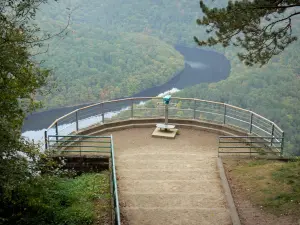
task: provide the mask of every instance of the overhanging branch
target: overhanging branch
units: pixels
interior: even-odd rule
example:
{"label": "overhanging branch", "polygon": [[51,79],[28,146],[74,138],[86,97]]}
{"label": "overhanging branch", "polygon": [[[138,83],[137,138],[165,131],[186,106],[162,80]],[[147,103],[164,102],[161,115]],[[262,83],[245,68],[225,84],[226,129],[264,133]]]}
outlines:
{"label": "overhanging branch", "polygon": [[295,16],[296,15],[300,14],[300,12],[295,12],[297,13],[294,13],[284,18],[273,22],[267,25],[264,29],[265,32],[271,25],[271,30],[275,25],[276,24],[282,22],[286,20],[289,20],[289,24],[291,25],[291,17]]}
{"label": "overhanging branch", "polygon": [[299,4],[287,5],[286,6],[280,5],[269,6],[265,6],[251,7],[251,9],[283,9],[295,7],[300,6],[300,2]]}

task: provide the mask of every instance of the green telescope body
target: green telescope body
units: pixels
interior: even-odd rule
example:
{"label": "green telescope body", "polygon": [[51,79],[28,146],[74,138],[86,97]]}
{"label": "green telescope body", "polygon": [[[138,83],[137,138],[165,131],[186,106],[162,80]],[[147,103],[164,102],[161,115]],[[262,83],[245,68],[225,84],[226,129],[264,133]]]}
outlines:
{"label": "green telescope body", "polygon": [[165,104],[169,104],[169,103],[171,99],[171,95],[167,95],[163,97],[163,100]]}

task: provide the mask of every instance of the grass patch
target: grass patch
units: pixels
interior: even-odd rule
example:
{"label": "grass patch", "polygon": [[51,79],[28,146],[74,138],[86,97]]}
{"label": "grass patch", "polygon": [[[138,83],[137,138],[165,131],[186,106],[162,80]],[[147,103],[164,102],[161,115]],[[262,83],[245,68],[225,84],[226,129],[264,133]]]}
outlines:
{"label": "grass patch", "polygon": [[225,166],[229,172],[231,177],[235,180],[241,190],[244,194],[253,204],[270,212],[276,215],[289,215],[300,216],[300,161],[288,162],[284,162],[269,160],[240,160],[228,159],[224,160]]}
{"label": "grass patch", "polygon": [[20,194],[26,197],[26,207],[20,211],[19,215],[12,219],[9,224],[38,224],[73,225],[104,224],[108,224],[108,220],[110,216],[111,206],[110,196],[109,175],[108,171],[107,172],[99,173],[84,174],[75,178],[57,177],[50,176],[46,177],[38,177],[20,190]]}
{"label": "grass patch", "polygon": [[264,149],[260,148],[259,147],[256,151],[259,155],[264,156],[262,155],[267,155],[266,151]]}
{"label": "grass patch", "polygon": [[[64,201],[60,208],[58,209],[56,214],[60,221],[68,221],[67,225],[68,224],[91,224],[95,221],[97,216],[103,212],[95,207],[95,203],[103,199],[110,199],[109,177],[107,173],[95,173],[93,174],[84,174],[73,179],[68,179],[58,183],[57,186],[57,191],[59,191],[58,197]],[[106,207],[110,208],[110,205],[106,206]],[[105,207],[102,208],[105,210]]]}

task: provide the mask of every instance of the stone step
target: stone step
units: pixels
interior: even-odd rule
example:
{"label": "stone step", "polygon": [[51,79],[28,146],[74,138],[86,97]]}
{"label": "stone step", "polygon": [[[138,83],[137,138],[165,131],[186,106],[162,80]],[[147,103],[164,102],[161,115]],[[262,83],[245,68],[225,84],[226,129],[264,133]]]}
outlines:
{"label": "stone step", "polygon": [[151,160],[189,160],[192,158],[191,157],[196,160],[207,160],[207,156],[202,155],[197,153],[193,153],[177,152],[171,153],[167,152],[167,153],[162,152],[158,153],[148,152],[150,153],[139,153],[133,152],[135,153],[129,154],[130,153],[119,155],[115,159],[122,160],[132,159],[137,160],[146,160],[144,159]]}
{"label": "stone step", "polygon": [[[168,193],[160,194],[147,194],[125,193],[120,194],[120,205],[123,207],[139,207],[145,208],[158,207],[167,208],[171,207],[190,208],[221,208],[226,209],[226,203],[223,195],[218,194],[214,195],[209,193],[193,194],[185,195],[187,194],[166,194]],[[205,205],[202,203],[205,202]]]}
{"label": "stone step", "polygon": [[[223,208],[205,208],[205,206],[202,208],[182,208],[178,207],[164,208],[155,207],[151,208],[141,208],[129,207],[121,208],[122,214],[126,215],[125,219],[130,217],[130,225],[231,225],[230,217],[228,211]],[[222,220],[219,219],[222,218]]]}
{"label": "stone step", "polygon": [[130,180],[130,178],[129,178],[125,180],[119,180],[118,184],[120,192],[126,191],[139,192],[152,192],[156,193],[167,192],[201,192],[199,193],[208,192],[214,192],[218,193],[221,189],[220,184],[218,181],[206,181],[208,182],[198,181],[192,180],[188,182],[186,181],[176,181],[148,180],[141,181],[139,180]]}
{"label": "stone step", "polygon": [[[167,149],[160,146],[148,145],[150,146],[143,146],[136,148],[123,150],[115,147],[115,152],[117,152],[117,157],[123,157],[123,155],[138,154],[154,154],[158,155],[163,153],[164,154],[175,154],[182,153],[184,152],[179,145],[177,149]],[[200,158],[201,157],[217,157],[218,149],[217,147],[204,149],[200,147],[201,148],[198,148],[194,146],[182,146],[186,149],[190,149],[185,153],[190,154],[198,154]]]}
{"label": "stone step", "polygon": [[198,160],[200,161],[193,160],[189,161],[179,160],[139,160],[120,160],[122,161],[117,161],[117,169],[157,169],[162,170],[175,169],[179,170],[186,169],[191,169],[200,170],[204,168],[207,169],[211,169],[215,171],[216,169],[216,162],[213,160]]}
{"label": "stone step", "polygon": [[195,180],[204,181],[211,180],[215,181],[219,180],[219,173],[215,171],[209,171],[211,172],[205,171],[206,172],[193,171],[193,170],[188,172],[184,171],[164,170],[155,171],[151,170],[118,170],[117,175],[119,179],[125,179],[129,178],[132,180],[180,180],[183,178],[186,180]]}

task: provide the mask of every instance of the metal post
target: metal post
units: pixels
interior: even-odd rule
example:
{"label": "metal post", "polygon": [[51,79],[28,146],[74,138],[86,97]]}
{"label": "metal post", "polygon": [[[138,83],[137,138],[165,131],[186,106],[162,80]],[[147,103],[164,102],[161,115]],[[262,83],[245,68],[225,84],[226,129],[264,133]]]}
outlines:
{"label": "metal post", "polygon": [[58,122],[56,122],[55,124],[56,136],[56,140],[58,144]]}
{"label": "metal post", "polygon": [[48,142],[47,138],[48,140],[47,135],[47,130],[45,130],[44,134],[45,144],[45,148],[47,151],[48,147]]}
{"label": "metal post", "polygon": [[227,108],[225,103],[224,106],[224,117],[223,124],[226,124],[226,114]]}
{"label": "metal post", "polygon": [[253,119],[253,114],[251,111],[250,122],[250,131],[249,129],[250,135],[252,133],[252,129]]}
{"label": "metal post", "polygon": [[284,132],[282,132],[281,146],[281,150],[280,154],[281,158],[283,156],[284,144]]}
{"label": "metal post", "polygon": [[220,148],[220,136],[219,138],[218,151],[218,156],[219,158]]}
{"label": "metal post", "polygon": [[168,104],[165,104],[165,125],[168,125]]}
{"label": "metal post", "polygon": [[78,115],[78,111],[76,111],[76,131],[80,130],[79,129]]}
{"label": "metal post", "polygon": [[193,118],[196,119],[196,100],[194,98],[194,109],[192,110],[194,110],[193,114]]}
{"label": "metal post", "polygon": [[101,106],[102,110],[102,115],[101,113],[102,118],[102,122],[104,125],[104,104],[103,102]]}
{"label": "metal post", "polygon": [[271,133],[272,137],[271,138],[271,142],[270,144],[272,147],[273,143],[274,131],[275,125],[274,127],[274,122],[272,125],[272,129]]}
{"label": "metal post", "polygon": [[131,118],[133,118],[134,112],[133,113],[134,108],[133,104],[134,106],[133,102],[134,102],[132,98],[131,103]]}
{"label": "metal post", "polygon": [[[81,142],[79,142],[80,148],[80,158],[81,156],[81,150],[82,152]],[[80,138],[79,140],[81,140]]]}

